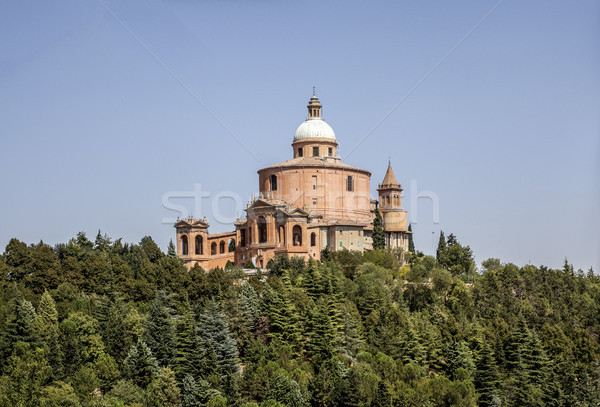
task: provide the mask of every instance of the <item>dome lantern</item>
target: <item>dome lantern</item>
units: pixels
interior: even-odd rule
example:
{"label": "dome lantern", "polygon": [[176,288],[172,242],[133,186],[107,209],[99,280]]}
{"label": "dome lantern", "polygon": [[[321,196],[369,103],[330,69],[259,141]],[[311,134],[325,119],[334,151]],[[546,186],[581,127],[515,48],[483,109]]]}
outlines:
{"label": "dome lantern", "polygon": [[297,129],[294,136],[294,142],[310,139],[327,139],[335,142],[336,138],[333,130],[330,125],[325,122],[322,117],[322,106],[313,88],[313,94],[309,101],[307,108],[308,108],[308,117]]}

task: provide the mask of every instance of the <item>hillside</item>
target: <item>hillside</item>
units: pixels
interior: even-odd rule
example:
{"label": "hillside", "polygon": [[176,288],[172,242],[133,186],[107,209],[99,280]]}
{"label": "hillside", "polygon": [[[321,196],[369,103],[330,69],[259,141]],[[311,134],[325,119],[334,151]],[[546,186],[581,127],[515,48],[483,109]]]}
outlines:
{"label": "hillside", "polygon": [[281,256],[267,266],[271,273],[248,278],[236,267],[205,271],[196,266],[188,272],[171,247],[165,255],[149,236],[137,244],[126,244],[99,233],[94,242],[81,233],[67,243],[51,247],[43,243],[28,245],[13,238],[0,258],[0,354],[0,406],[370,406],[594,406],[600,404],[600,278],[592,272],[575,271],[566,261],[563,269],[505,264],[490,258],[477,271],[470,248],[459,243],[453,235],[441,241],[436,258],[413,254],[408,265],[400,266],[398,253],[389,251],[323,253],[323,263]]}

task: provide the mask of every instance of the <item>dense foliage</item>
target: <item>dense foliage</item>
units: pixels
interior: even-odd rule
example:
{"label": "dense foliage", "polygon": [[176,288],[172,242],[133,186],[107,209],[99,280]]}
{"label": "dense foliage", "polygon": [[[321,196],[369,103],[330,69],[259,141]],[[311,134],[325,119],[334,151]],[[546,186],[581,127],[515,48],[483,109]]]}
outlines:
{"label": "dense foliage", "polygon": [[600,279],[592,272],[575,271],[566,261],[562,269],[504,264],[495,258],[485,261],[477,272],[470,248],[459,243],[453,235],[441,238],[436,258],[413,254],[408,265],[399,264],[400,253],[380,250],[369,252],[323,252],[323,263],[279,256],[269,263],[270,275],[246,278],[239,268],[206,272],[195,266],[188,273],[170,246],[166,256],[148,236],[138,244],[124,244],[99,233],[93,242],[82,233],[67,243],[51,247],[41,243],[29,246],[13,238],[0,258],[0,406],[295,406],[592,406],[600,404]]}

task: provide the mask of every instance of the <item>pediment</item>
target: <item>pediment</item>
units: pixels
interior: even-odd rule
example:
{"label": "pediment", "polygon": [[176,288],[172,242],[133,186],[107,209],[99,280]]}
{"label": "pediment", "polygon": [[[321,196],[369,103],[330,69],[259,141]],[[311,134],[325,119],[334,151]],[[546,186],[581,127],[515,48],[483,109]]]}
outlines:
{"label": "pediment", "polygon": [[185,227],[196,228],[207,228],[209,227],[209,223],[202,219],[179,219],[174,225],[174,227],[179,228]]}

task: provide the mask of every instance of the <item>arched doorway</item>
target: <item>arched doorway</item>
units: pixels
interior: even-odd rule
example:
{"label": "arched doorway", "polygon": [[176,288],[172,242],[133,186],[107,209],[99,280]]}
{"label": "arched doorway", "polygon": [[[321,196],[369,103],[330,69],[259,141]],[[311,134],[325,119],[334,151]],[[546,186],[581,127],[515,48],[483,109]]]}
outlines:
{"label": "arched doorway", "polygon": [[228,252],[234,252],[236,247],[236,243],[234,239],[232,238],[230,238],[228,242]]}
{"label": "arched doorway", "polygon": [[225,253],[225,241],[220,241],[219,246],[219,253],[221,254]]}
{"label": "arched doorway", "polygon": [[212,242],[211,245],[211,255],[216,255],[217,253],[217,244],[216,242]]}
{"label": "arched doorway", "polygon": [[310,237],[311,247],[315,247],[316,245],[316,233],[312,232]]}

